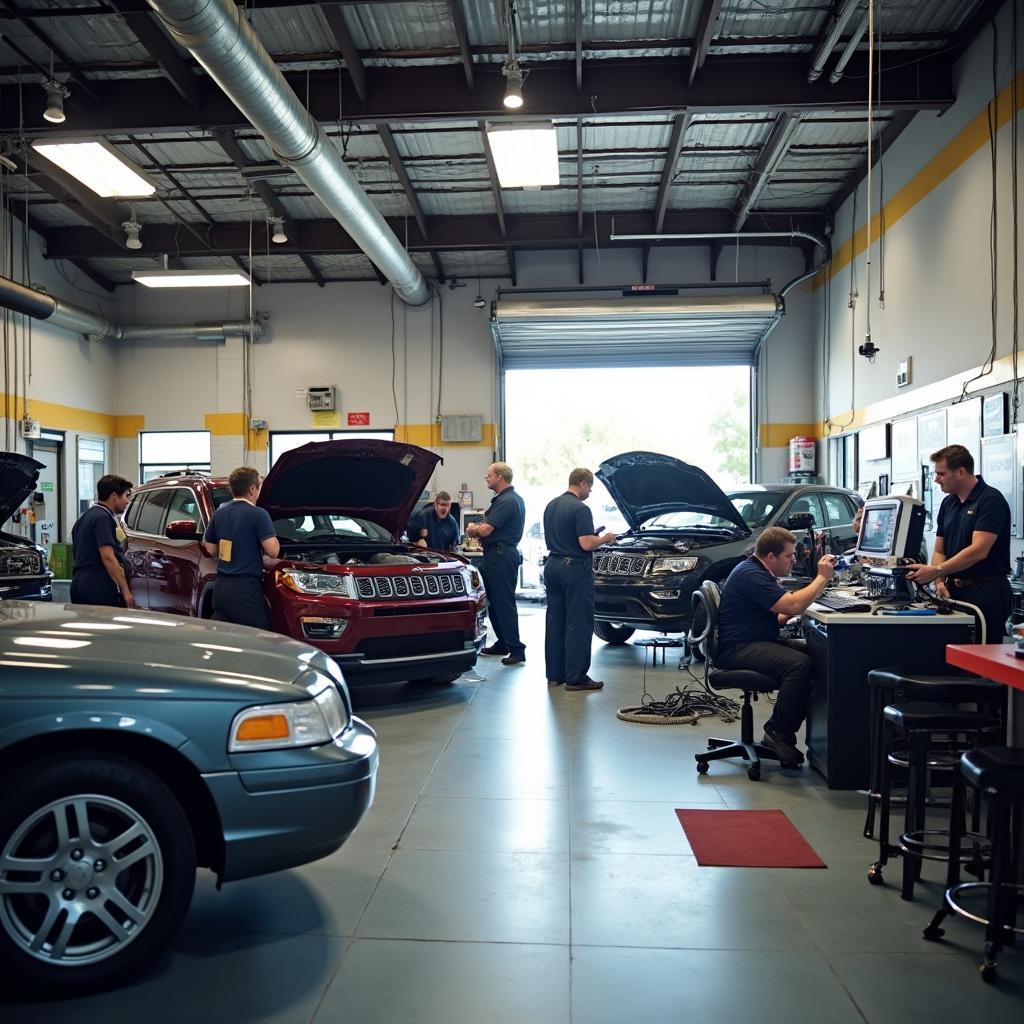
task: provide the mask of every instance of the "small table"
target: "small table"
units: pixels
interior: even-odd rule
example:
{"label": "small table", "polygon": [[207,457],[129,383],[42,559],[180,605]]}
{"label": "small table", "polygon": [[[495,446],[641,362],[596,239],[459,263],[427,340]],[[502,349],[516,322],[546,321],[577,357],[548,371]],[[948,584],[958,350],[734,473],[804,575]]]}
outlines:
{"label": "small table", "polygon": [[951,644],[946,646],[946,659],[947,663],[967,670],[981,677],[999,682],[1018,690],[1024,691],[1024,660],[1015,657],[1013,644],[988,644],[984,645],[972,644],[957,645]]}

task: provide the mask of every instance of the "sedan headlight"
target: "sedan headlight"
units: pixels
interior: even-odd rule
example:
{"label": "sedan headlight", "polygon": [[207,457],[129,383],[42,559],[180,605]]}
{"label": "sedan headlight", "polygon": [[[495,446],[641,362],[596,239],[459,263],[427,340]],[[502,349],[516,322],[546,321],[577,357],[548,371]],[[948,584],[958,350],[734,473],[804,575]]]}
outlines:
{"label": "sedan headlight", "polygon": [[675,573],[690,572],[695,569],[698,563],[698,558],[693,556],[686,557],[667,557],[655,559],[651,573]]}
{"label": "sedan headlight", "polygon": [[231,727],[228,749],[230,753],[311,746],[326,743],[345,730],[347,722],[347,713],[337,689],[332,685],[327,685],[311,699],[293,703],[275,704],[251,707],[236,715]]}
{"label": "sedan headlight", "polygon": [[290,569],[277,571],[277,580],[281,585],[298,593],[318,595],[331,595],[353,599],[357,597],[354,582],[350,575],[317,573]]}

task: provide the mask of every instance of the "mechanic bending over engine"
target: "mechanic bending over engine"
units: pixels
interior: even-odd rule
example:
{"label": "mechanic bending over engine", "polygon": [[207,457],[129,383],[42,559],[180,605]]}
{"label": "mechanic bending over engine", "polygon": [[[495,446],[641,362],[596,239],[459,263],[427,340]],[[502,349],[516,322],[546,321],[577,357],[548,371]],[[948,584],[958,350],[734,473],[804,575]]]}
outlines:
{"label": "mechanic bending over engine", "polygon": [[794,616],[801,615],[824,591],[834,575],[836,556],[829,554],[818,560],[816,577],[800,590],[788,592],[780,586],[777,579],[790,575],[795,558],[795,536],[784,528],[770,527],[759,535],[753,554],[734,568],[722,588],[719,611],[718,668],[755,670],[777,680],[779,685],[774,711],[765,726],[763,743],[778,754],[784,767],[799,767],[805,756],[796,746],[796,735],[806,715],[809,699],[812,665],[804,640],[781,640],[778,628]]}
{"label": "mechanic bending over engine", "polygon": [[443,490],[437,492],[432,506],[426,506],[413,515],[410,519],[406,529],[406,535],[410,543],[440,551],[453,551],[459,540],[459,524],[451,512],[452,499],[449,493]]}

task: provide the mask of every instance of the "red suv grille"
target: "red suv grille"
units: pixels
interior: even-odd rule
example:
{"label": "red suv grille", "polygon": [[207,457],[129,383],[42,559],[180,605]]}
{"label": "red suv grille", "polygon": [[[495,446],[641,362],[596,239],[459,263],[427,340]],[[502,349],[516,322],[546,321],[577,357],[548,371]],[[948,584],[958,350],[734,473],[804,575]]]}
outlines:
{"label": "red suv grille", "polygon": [[411,576],[382,576],[378,577],[362,576],[356,577],[357,594],[362,599],[403,599],[413,597],[442,596],[458,596],[467,594],[465,580],[461,573],[430,573]]}
{"label": "red suv grille", "polygon": [[369,659],[377,659],[412,656],[462,650],[464,645],[464,633],[459,630],[410,636],[378,637],[364,639],[355,650]]}

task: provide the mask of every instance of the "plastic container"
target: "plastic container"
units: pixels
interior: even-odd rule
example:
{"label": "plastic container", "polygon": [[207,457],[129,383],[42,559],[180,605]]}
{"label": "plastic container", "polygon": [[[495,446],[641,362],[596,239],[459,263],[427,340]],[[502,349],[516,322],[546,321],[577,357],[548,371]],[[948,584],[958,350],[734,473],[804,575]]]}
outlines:
{"label": "plastic container", "polygon": [[816,473],[816,440],[811,437],[801,436],[792,438],[789,442],[789,473]]}

